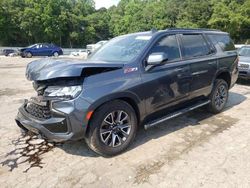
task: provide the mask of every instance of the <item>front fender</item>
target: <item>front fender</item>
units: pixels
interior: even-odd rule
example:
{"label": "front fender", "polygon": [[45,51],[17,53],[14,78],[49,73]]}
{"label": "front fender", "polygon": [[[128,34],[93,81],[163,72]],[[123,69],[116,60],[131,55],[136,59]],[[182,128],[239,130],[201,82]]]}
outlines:
{"label": "front fender", "polygon": [[142,100],[134,93],[129,91],[124,91],[126,92],[122,92],[110,94],[99,99],[89,106],[89,111],[94,111],[99,107],[104,104],[110,101],[119,99],[127,101],[128,100],[132,102],[132,104],[131,104],[135,111],[137,111],[137,112],[140,117],[143,116],[144,112],[144,108]]}

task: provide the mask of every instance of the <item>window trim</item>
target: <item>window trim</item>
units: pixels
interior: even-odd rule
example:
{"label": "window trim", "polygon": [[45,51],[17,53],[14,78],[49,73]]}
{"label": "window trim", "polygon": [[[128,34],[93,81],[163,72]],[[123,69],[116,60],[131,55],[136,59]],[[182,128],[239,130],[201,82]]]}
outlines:
{"label": "window trim", "polygon": [[[189,60],[201,58],[211,56],[215,54],[217,52],[212,53],[207,40],[203,33],[182,33],[180,34],[179,35],[180,41],[181,51],[183,55],[182,58],[182,60]],[[209,52],[208,54],[199,56],[185,57],[184,54],[185,54],[184,51],[183,36],[186,35],[201,35],[204,40],[206,44],[206,46]]]}
{"label": "window trim", "polygon": [[182,53],[179,39],[177,35],[179,34],[175,33],[169,33],[164,35],[163,35],[157,38],[152,44],[146,54],[144,60],[144,68],[146,68],[147,64],[146,65],[146,60],[150,54],[150,53],[152,49],[156,44],[158,42],[164,38],[170,36],[175,36],[177,43],[180,56],[180,58],[175,60],[167,61],[168,62],[161,64],[164,65],[174,63],[181,61],[182,61]]}

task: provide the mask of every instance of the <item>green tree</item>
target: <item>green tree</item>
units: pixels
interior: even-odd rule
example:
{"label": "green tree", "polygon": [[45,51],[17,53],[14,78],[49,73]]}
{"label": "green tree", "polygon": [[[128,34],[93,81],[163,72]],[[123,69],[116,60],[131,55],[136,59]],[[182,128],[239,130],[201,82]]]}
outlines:
{"label": "green tree", "polygon": [[0,0],[0,45],[25,45],[40,42],[53,42],[65,47],[85,47],[86,44],[95,42],[123,34],[154,29],[164,29],[172,27],[203,28],[211,28],[218,29],[229,32],[235,41],[245,41],[250,38],[250,0],[206,0],[208,1],[199,0],[121,0],[118,5],[107,9],[103,8],[95,10],[93,0]]}
{"label": "green tree", "polygon": [[233,38],[237,41],[239,41],[245,38],[250,36],[246,34],[250,31],[249,25],[250,13],[249,0],[233,0],[229,1],[223,0],[218,1],[213,1],[213,13],[208,23],[210,27],[219,29],[225,31],[229,32]]}

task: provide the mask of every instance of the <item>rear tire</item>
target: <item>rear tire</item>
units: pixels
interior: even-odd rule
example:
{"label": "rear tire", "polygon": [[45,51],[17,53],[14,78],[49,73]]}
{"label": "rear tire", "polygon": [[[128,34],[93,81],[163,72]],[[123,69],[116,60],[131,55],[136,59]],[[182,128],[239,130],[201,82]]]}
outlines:
{"label": "rear tire", "polygon": [[209,98],[210,98],[211,101],[209,105],[208,106],[208,110],[214,114],[219,113],[223,110],[228,100],[228,85],[226,81],[222,79],[216,79],[214,85],[214,86]]}
{"label": "rear tire", "polygon": [[89,127],[88,135],[86,139],[87,144],[92,150],[101,155],[106,156],[113,156],[118,154],[124,151],[128,147],[135,137],[137,129],[137,120],[135,112],[133,108],[129,104],[124,101],[116,100],[105,104],[98,109],[94,114],[90,122]]}

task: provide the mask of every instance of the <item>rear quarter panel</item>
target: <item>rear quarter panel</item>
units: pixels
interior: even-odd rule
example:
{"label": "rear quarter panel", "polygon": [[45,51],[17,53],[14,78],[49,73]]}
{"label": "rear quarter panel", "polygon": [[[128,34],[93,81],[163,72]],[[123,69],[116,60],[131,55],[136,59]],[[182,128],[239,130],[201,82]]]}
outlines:
{"label": "rear quarter panel", "polygon": [[229,72],[231,77],[231,83],[230,88],[234,85],[238,78],[238,55],[237,51],[228,51],[224,52],[218,53],[218,68],[216,76],[223,72]]}

